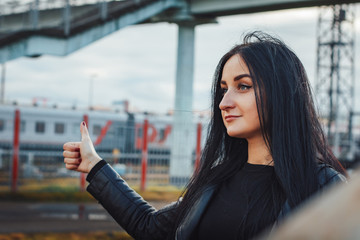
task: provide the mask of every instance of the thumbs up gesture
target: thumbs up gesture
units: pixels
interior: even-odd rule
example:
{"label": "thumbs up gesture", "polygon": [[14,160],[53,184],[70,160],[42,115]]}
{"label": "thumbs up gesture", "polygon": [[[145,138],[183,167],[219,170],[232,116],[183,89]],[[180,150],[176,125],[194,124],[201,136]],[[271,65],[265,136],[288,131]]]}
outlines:
{"label": "thumbs up gesture", "polygon": [[68,142],[63,145],[64,153],[63,151],[64,161],[65,165],[67,169],[76,171],[80,172],[89,173],[90,171],[101,159],[98,155],[95,150],[92,142],[90,138],[88,130],[86,126],[85,122],[82,122],[80,126],[81,138],[81,142]]}

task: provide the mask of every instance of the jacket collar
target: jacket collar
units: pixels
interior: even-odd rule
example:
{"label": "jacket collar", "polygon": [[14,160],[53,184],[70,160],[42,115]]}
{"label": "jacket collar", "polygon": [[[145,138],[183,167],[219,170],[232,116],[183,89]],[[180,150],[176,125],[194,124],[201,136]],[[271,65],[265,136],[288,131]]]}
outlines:
{"label": "jacket collar", "polygon": [[208,187],[207,187],[198,199],[187,213],[184,219],[178,228],[176,232],[176,240],[185,240],[190,239],[190,237],[200,220],[209,202],[213,195],[216,188],[216,185],[212,185]]}

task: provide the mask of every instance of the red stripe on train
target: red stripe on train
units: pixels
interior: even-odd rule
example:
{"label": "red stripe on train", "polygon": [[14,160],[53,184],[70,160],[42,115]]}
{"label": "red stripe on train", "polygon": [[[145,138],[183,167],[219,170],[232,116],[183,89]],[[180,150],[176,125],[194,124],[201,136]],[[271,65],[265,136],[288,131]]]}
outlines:
{"label": "red stripe on train", "polygon": [[95,146],[100,144],[107,133],[107,132],[112,124],[112,122],[110,119],[109,122],[108,120],[106,124],[101,130],[101,131],[100,135],[99,135],[94,143],[94,147]]}

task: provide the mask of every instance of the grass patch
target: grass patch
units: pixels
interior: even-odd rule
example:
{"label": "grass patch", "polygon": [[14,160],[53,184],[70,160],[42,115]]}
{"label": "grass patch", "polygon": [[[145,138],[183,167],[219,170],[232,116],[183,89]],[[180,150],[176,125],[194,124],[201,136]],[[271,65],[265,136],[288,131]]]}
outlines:
{"label": "grass patch", "polygon": [[64,192],[19,192],[15,193],[11,192],[0,192],[0,201],[6,201],[27,202],[95,202],[95,200],[90,194],[86,192],[74,191],[66,191]]}
{"label": "grass patch", "polygon": [[[87,191],[82,192],[77,188],[66,187],[56,186],[48,186],[41,189],[36,190],[20,191],[14,193],[10,191],[4,191],[0,192],[0,201],[6,201],[29,202],[97,202]],[[145,200],[150,201],[165,201],[169,202],[176,201],[179,197],[182,191],[183,190],[170,186],[153,186],[144,191],[139,191],[139,188],[134,188]]]}
{"label": "grass patch", "polygon": [[19,233],[4,234],[0,234],[0,240],[132,240],[134,239],[124,232],[92,232],[88,233],[33,233],[29,234]]}
{"label": "grass patch", "polygon": [[[1,186],[0,191],[0,201],[46,202],[92,202],[96,201],[90,194],[85,191],[81,191],[79,185],[79,178],[55,178],[46,180],[27,179],[20,182],[16,193],[11,192],[9,186]],[[170,185],[160,186],[150,186],[144,191],[140,191],[138,185],[132,186],[146,201],[176,201],[182,193],[182,189]]]}

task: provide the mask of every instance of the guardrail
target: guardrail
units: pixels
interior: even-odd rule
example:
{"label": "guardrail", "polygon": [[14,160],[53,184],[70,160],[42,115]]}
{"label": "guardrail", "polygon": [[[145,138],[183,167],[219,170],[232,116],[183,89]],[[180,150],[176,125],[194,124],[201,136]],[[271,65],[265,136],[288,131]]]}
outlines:
{"label": "guardrail", "polygon": [[25,1],[15,0],[10,0],[4,1],[0,1],[0,15],[9,15],[21,13],[28,12],[36,10],[43,10],[52,9],[63,8],[67,5],[76,6],[91,4],[95,4],[103,2],[109,2],[114,0],[31,0]]}
{"label": "guardrail", "polygon": [[[50,187],[61,188],[79,188],[82,192],[85,188],[85,174],[67,170],[64,163],[63,150],[61,145],[47,145],[36,143],[22,143],[20,136],[20,122],[15,119],[14,124],[13,144],[4,144],[0,150],[0,191],[43,191]],[[108,148],[102,149],[100,144],[97,149],[99,155],[104,159],[132,186],[138,187],[142,190],[149,186],[162,186],[167,185],[184,186],[186,182],[179,180],[175,182],[170,177],[171,150],[169,146],[159,142],[155,138],[155,128],[145,119],[141,127],[141,131],[133,126],[123,132],[131,132],[135,134],[136,139],[131,138],[134,136],[127,136],[131,139],[126,143],[131,143],[135,145],[120,152],[120,150],[114,148],[112,152]],[[194,136],[194,140],[195,146],[188,146],[193,148],[190,165],[196,170],[199,165],[201,148],[202,124],[198,123],[196,128],[197,132]],[[106,143],[110,146],[117,144],[121,144],[115,140],[109,141]],[[170,138],[165,131],[161,139]],[[138,135],[140,132],[142,136]]]}
{"label": "guardrail", "polygon": [[[58,151],[37,151],[25,150],[19,151],[19,160],[16,178],[14,180],[13,169],[13,150],[8,150],[0,149],[0,191],[8,191],[15,186],[16,191],[41,191],[45,188],[60,186],[62,181],[65,183],[70,181],[73,183],[67,187],[84,188],[81,178],[81,174],[73,171],[67,170],[63,162],[62,149]],[[99,155],[103,158],[132,186],[163,186],[169,184],[169,170],[170,154],[163,152],[148,154],[147,158],[146,175],[146,179],[142,179],[142,173],[143,169],[142,162],[143,153],[140,151],[131,153],[122,153],[118,156],[111,153],[105,153],[99,152]]]}

